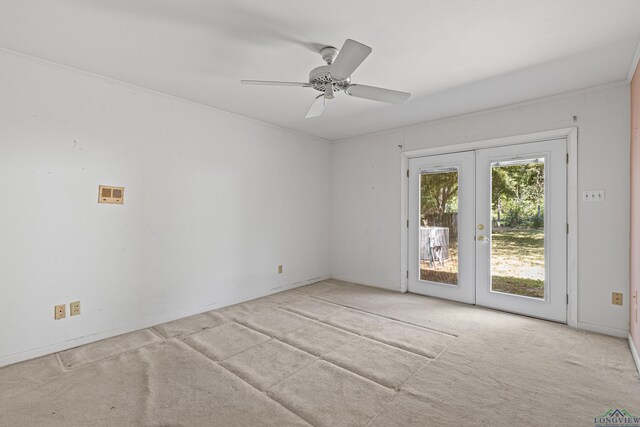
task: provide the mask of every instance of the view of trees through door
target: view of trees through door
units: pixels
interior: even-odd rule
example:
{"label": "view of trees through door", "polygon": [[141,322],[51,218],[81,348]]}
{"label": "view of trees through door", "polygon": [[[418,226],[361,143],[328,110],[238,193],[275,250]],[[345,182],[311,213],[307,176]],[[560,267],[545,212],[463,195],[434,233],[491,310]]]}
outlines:
{"label": "view of trees through door", "polygon": [[[537,298],[544,298],[544,190],[544,159],[530,159],[523,161],[492,164],[492,195],[491,193],[492,224],[484,224],[491,227],[491,275],[493,291]],[[440,283],[454,285],[458,284],[458,196],[459,176],[457,168],[423,171],[420,176],[420,279]]]}
{"label": "view of trees through door", "polygon": [[458,285],[458,229],[457,225],[458,207],[458,190],[459,174],[457,168],[439,169],[422,173],[420,179],[421,190],[420,233],[420,279],[440,283],[454,285]]}
{"label": "view of trees through door", "polygon": [[544,159],[530,159],[504,163],[493,163],[492,168],[492,195],[491,282],[493,291],[538,298],[544,298],[545,263],[544,254],[544,204],[545,200],[544,169]]}

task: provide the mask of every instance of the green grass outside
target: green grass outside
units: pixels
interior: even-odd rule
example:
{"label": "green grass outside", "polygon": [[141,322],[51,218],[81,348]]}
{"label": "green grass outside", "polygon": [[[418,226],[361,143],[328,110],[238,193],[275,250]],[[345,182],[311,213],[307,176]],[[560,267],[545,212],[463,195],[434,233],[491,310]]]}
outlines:
{"label": "green grass outside", "polygon": [[492,290],[494,291],[538,298],[544,298],[544,281],[542,280],[529,279],[509,276],[492,276]]}
{"label": "green grass outside", "polygon": [[540,298],[544,298],[544,230],[494,230],[492,238],[492,259],[493,263],[492,290],[502,292],[525,296]]}
{"label": "green grass outside", "polygon": [[[498,230],[494,229],[492,239],[492,290],[494,291],[539,298],[544,298],[544,230]],[[450,258],[456,261],[446,263],[444,268],[421,268],[421,279],[442,283],[457,284],[457,247],[456,242],[450,242]]]}

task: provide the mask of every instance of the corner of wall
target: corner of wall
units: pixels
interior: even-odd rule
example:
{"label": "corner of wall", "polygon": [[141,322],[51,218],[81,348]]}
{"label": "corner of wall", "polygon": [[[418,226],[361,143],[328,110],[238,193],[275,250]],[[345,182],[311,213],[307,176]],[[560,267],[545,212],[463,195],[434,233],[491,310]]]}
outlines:
{"label": "corner of wall", "polygon": [[630,176],[630,207],[629,258],[629,292],[630,296],[629,321],[629,341],[633,351],[636,363],[638,363],[637,355],[640,350],[640,329],[638,308],[640,289],[640,70],[637,66],[638,54],[640,54],[640,45],[633,63],[636,67],[631,74],[630,91]]}
{"label": "corner of wall", "polygon": [[636,368],[637,372],[640,373],[640,356],[638,352],[638,347],[635,343],[630,333],[628,336],[629,345]]}

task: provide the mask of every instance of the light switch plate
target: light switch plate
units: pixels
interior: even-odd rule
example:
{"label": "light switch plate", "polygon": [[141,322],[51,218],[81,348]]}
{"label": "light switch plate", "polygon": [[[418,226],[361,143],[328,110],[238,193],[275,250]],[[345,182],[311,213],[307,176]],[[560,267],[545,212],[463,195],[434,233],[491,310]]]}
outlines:
{"label": "light switch plate", "polygon": [[605,190],[587,190],[582,192],[582,201],[589,202],[604,202],[605,200]]}

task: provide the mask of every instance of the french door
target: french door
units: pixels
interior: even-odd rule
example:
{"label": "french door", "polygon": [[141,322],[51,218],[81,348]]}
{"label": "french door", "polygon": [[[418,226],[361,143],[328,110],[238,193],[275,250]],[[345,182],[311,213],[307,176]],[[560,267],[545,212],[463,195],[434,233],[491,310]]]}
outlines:
{"label": "french door", "polygon": [[409,193],[409,291],[498,309],[566,323],[566,292],[567,288],[566,231],[567,216],[566,205],[566,140],[552,140],[410,159]]}

